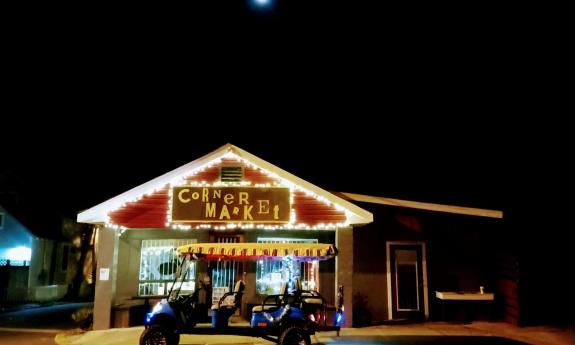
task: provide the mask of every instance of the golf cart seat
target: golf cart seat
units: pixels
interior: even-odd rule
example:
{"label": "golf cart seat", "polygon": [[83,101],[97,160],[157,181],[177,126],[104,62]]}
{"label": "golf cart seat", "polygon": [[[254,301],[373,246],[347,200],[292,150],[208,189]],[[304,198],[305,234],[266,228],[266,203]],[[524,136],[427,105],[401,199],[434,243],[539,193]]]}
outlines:
{"label": "golf cart seat", "polygon": [[241,303],[245,287],[245,282],[242,280],[238,280],[234,288],[234,291],[225,293],[220,299],[219,302],[211,307],[213,316],[212,323],[214,327],[226,327],[228,323],[229,317],[235,313],[241,306]]}
{"label": "golf cart seat", "polygon": [[254,306],[252,309],[252,313],[265,312],[272,312],[278,310],[283,304],[284,306],[284,296],[282,295],[268,295],[263,301],[260,305]]}
{"label": "golf cart seat", "polygon": [[275,305],[257,305],[259,306],[254,306],[252,309],[252,313],[255,312],[260,312],[264,311],[266,312],[277,309],[278,307]]}
{"label": "golf cart seat", "polygon": [[[282,282],[280,289],[280,295],[270,295],[263,301],[261,305],[254,306],[252,309],[252,313],[257,312],[268,312],[276,310],[282,305],[289,301],[288,295],[292,295],[293,293],[289,294],[286,282]],[[294,281],[292,283],[292,289],[296,289],[294,290],[297,291],[301,290],[301,283],[299,277],[295,277]]]}
{"label": "golf cart seat", "polygon": [[316,304],[321,305],[325,302],[320,298],[314,297],[305,297],[307,298],[302,298],[302,300],[304,303],[311,304]]}
{"label": "golf cart seat", "polygon": [[223,295],[220,299],[218,303],[213,305],[211,308],[213,310],[219,310],[230,309],[237,310],[241,305],[243,294],[245,287],[245,282],[241,280],[238,280],[235,285],[233,292],[228,292]]}

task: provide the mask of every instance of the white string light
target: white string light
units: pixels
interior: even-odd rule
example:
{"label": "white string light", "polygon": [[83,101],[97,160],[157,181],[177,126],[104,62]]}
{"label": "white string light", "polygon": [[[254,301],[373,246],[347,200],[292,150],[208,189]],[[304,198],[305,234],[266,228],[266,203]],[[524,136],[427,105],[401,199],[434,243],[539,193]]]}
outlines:
{"label": "white string light", "polygon": [[[311,197],[330,207],[334,207],[338,211],[342,211],[346,214],[346,219],[350,219],[350,211],[338,204],[332,202],[323,196],[302,187],[272,172],[260,167],[230,151],[224,154],[224,155],[179,176],[174,178],[168,182],[155,187],[129,201],[124,202],[118,207],[107,213],[106,226],[113,229],[125,231],[126,227],[112,223],[109,215],[119,209],[124,208],[130,204],[135,203],[146,197],[152,196],[158,192],[167,188],[168,192],[168,205],[166,213],[166,221],[165,226],[170,228],[179,230],[202,229],[214,229],[218,230],[233,229],[263,229],[267,230],[300,229],[310,230],[327,229],[335,229],[339,227],[348,226],[347,222],[339,223],[322,223],[313,225],[309,225],[304,223],[297,223],[296,213],[293,207],[290,211],[290,220],[288,224],[274,225],[253,224],[241,223],[229,223],[225,225],[202,224],[194,225],[177,224],[172,222],[171,216],[173,193],[173,187],[178,186],[203,187],[242,187],[251,186],[261,188],[265,188],[281,186],[290,188],[290,204],[294,206],[294,197],[295,191],[303,192],[306,196]],[[185,181],[189,178],[208,169],[221,165],[224,159],[239,162],[263,174],[272,179],[277,180],[270,183],[259,183],[253,184],[249,181],[233,182],[224,182],[218,181],[213,183],[209,183],[205,181]]]}

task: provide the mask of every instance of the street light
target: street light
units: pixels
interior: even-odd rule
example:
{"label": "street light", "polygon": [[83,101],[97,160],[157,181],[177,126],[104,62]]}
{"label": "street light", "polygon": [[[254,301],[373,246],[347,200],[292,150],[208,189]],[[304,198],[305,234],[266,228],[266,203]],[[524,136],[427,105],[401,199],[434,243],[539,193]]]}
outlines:
{"label": "street light", "polygon": [[251,7],[256,10],[263,10],[271,8],[274,0],[249,0],[251,4]]}
{"label": "street light", "polygon": [[271,0],[252,0],[256,5],[261,6],[266,6],[270,4],[271,2]]}

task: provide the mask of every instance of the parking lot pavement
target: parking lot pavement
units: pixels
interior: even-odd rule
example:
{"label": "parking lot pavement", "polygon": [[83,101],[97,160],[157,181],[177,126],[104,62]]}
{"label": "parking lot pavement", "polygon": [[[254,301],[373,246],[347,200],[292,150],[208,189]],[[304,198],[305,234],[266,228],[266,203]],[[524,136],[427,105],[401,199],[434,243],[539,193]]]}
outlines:
{"label": "parking lot pavement", "polygon": [[[474,322],[470,324],[458,324],[435,322],[409,325],[388,325],[359,328],[350,328],[342,329],[339,337],[333,332],[319,333],[312,337],[312,342],[316,344],[332,344],[336,345],[349,344],[421,345],[446,344],[497,345],[517,345],[524,344],[547,345],[560,345],[575,344],[575,329],[571,327],[560,328],[554,327],[517,327],[506,323],[490,322]],[[93,344],[128,345],[137,345],[144,327],[131,327],[81,333],[77,332],[65,332],[58,334],[55,338],[56,343],[62,345],[89,345]],[[181,335],[181,345],[251,344],[269,345],[274,343],[259,338],[223,335]]]}

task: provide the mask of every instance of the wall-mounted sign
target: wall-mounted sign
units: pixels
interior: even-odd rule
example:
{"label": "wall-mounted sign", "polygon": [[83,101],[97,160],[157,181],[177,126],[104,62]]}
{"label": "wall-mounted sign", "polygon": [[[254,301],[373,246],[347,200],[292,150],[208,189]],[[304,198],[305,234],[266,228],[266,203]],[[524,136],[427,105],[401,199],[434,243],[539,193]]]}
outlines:
{"label": "wall-mounted sign", "polygon": [[290,188],[229,187],[174,187],[172,199],[172,222],[197,222],[208,223],[213,222],[276,223],[288,223],[290,219]]}
{"label": "wall-mounted sign", "polygon": [[110,269],[108,268],[100,268],[99,276],[99,280],[102,281],[108,281],[109,279],[109,275]]}

